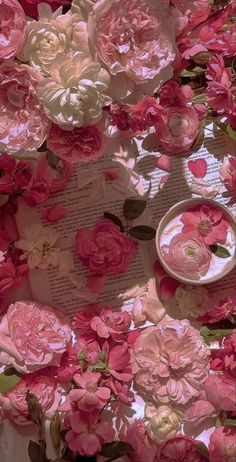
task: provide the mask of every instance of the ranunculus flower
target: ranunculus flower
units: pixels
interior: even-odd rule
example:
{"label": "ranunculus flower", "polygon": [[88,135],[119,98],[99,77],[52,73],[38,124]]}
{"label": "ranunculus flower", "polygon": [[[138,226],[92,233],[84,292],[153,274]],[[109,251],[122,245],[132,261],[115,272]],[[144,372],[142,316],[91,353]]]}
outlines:
{"label": "ranunculus flower", "polygon": [[14,153],[21,149],[30,150],[35,150],[41,145],[47,136],[50,123],[36,95],[36,89],[42,77],[34,70],[28,66],[11,61],[5,61],[0,66],[0,149],[6,150],[10,153]]}
{"label": "ranunculus flower", "polygon": [[169,245],[163,245],[161,249],[162,251],[163,257],[168,265],[171,269],[187,276],[189,275],[193,278],[198,279],[206,274],[209,268],[211,260],[211,254],[204,244],[199,241],[197,237],[194,236],[192,232],[188,233],[180,233],[174,236],[171,240]]}
{"label": "ranunculus flower", "polygon": [[119,274],[127,271],[131,259],[136,251],[136,246],[132,240],[125,234],[121,232],[119,227],[110,220],[105,218],[103,218],[98,221],[93,230],[85,228],[80,229],[77,233],[75,242],[76,250],[82,263],[95,273],[104,273],[111,272],[114,274]]}
{"label": "ranunculus flower", "polygon": [[55,379],[47,368],[44,370],[25,375],[17,385],[11,390],[5,393],[0,393],[0,402],[3,409],[4,415],[14,423],[18,425],[29,425],[33,423],[28,418],[28,406],[26,400],[26,396],[28,391],[34,394],[37,398],[42,407],[47,419],[51,419],[58,408],[61,399],[61,395],[59,387]]}
{"label": "ranunculus flower", "polygon": [[170,406],[162,405],[157,407],[149,403],[147,403],[145,407],[145,417],[149,420],[149,424],[148,429],[152,437],[158,444],[162,443],[166,439],[176,435],[180,429],[181,423],[180,412],[173,410]]}
{"label": "ranunculus flower", "polygon": [[83,54],[78,54],[62,56],[54,60],[50,67],[50,76],[42,80],[38,86],[37,93],[40,101],[43,105],[46,113],[51,120],[62,127],[66,127],[70,129],[87,125],[95,125],[102,117],[102,112],[103,106],[111,104],[111,99],[105,93],[108,87],[110,80],[108,72],[102,68],[100,64],[92,61],[90,57]]}
{"label": "ranunculus flower", "polygon": [[209,294],[207,289],[203,287],[194,286],[186,285],[182,285],[178,287],[175,293],[175,299],[178,303],[179,308],[183,317],[191,317],[195,318],[201,315],[206,314],[209,309]]}
{"label": "ranunculus flower", "polygon": [[167,108],[164,108],[156,125],[156,132],[162,147],[168,152],[174,154],[179,154],[184,152],[192,146],[199,133],[199,120],[195,110],[191,107],[171,107]]}
{"label": "ranunculus flower", "polygon": [[210,437],[209,450],[209,462],[235,462],[236,458],[236,428],[231,428],[217,427]]}
{"label": "ranunculus flower", "polygon": [[206,462],[207,460],[196,448],[198,442],[188,437],[183,435],[179,435],[171,438],[165,441],[160,447],[158,453],[158,462],[177,462],[181,461],[188,462]]}
{"label": "ranunculus flower", "polygon": [[221,181],[223,182],[226,189],[232,196],[236,196],[236,158],[231,156],[230,156],[226,158],[225,157],[223,164],[221,165],[219,170],[220,176]]}
{"label": "ranunculus flower", "polygon": [[0,341],[1,347],[0,362],[6,365],[11,365],[20,372],[29,373],[50,365],[59,365],[62,354],[69,348],[71,339],[71,328],[67,319],[61,311],[56,311],[51,307],[44,305],[37,304],[36,302],[20,302],[10,305],[6,314],[3,318],[0,325]]}
{"label": "ranunculus flower", "polygon": [[92,329],[97,332],[98,336],[104,338],[108,338],[111,336],[112,339],[116,341],[122,341],[130,326],[131,322],[131,317],[129,313],[125,311],[123,312],[114,312],[108,307],[103,309],[99,315],[92,318],[90,324]]}
{"label": "ranunculus flower", "polygon": [[147,401],[151,395],[153,402],[165,404],[186,404],[194,397],[199,395],[204,385],[210,367],[209,362],[210,351],[204,343],[200,334],[197,330],[193,328],[187,320],[177,321],[163,322],[159,327],[151,327],[144,330],[137,339],[134,345],[134,361],[135,383],[138,389]]}
{"label": "ranunculus flower", "polygon": [[82,374],[82,375],[78,373],[74,374],[73,379],[76,384],[79,388],[72,389],[69,393],[69,397],[71,401],[77,405],[78,409],[84,411],[89,412],[95,409],[102,409],[110,398],[111,392],[109,388],[105,386],[102,386],[98,383],[101,378],[101,374],[87,371]]}
{"label": "ranunculus flower", "polygon": [[102,155],[104,148],[104,136],[97,126],[93,125],[73,129],[72,131],[64,130],[57,125],[53,124],[50,130],[47,142],[47,147],[57,156],[72,164],[77,163],[85,163],[96,159]]}
{"label": "ranunculus flower", "polygon": [[24,12],[20,4],[17,0],[2,0],[0,4],[0,22],[1,26],[0,33],[0,61],[4,59],[10,59],[14,58],[16,54],[20,51],[23,45],[25,39],[26,25],[26,20]]}
{"label": "ranunculus flower", "polygon": [[151,439],[146,427],[145,426],[143,420],[136,420],[128,425],[122,427],[120,433],[119,438],[120,436],[121,441],[125,441],[129,443],[133,447],[134,451],[129,453],[129,459],[133,462],[156,462],[157,448],[153,440]]}

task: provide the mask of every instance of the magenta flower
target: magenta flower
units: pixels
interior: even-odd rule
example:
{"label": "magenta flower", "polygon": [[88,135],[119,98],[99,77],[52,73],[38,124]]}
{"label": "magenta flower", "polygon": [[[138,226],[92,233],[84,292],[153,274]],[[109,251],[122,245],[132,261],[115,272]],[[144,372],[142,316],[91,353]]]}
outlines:
{"label": "magenta flower", "polygon": [[114,346],[110,346],[106,340],[104,347],[106,352],[107,360],[107,366],[111,375],[118,380],[127,382],[133,379],[133,375],[131,371],[130,362],[131,358],[128,345],[125,341],[119,344]]}
{"label": "magenta flower", "polygon": [[200,206],[197,206],[194,208],[183,213],[181,220],[184,225],[182,231],[189,234],[196,235],[199,240],[200,241],[207,245],[211,245],[217,243],[224,244],[226,240],[227,232],[229,226],[229,222],[225,218],[221,209],[216,207],[211,207],[204,205]]}
{"label": "magenta flower", "polygon": [[224,339],[221,343],[221,349],[212,349],[211,352],[212,357],[211,364],[211,369],[218,371],[226,371],[233,376],[236,377],[236,328],[230,337]]}
{"label": "magenta flower", "polygon": [[100,381],[101,377],[101,373],[85,372],[82,374],[76,373],[73,378],[77,386],[81,388],[75,388],[69,392],[69,396],[72,402],[77,404],[78,409],[84,411],[89,412],[94,409],[99,409],[103,408],[107,401],[109,400],[111,392],[110,389],[104,386],[99,386],[98,382]]}
{"label": "magenta flower", "polygon": [[177,462],[181,461],[188,462],[206,462],[207,459],[198,451],[196,447],[198,442],[186,436],[180,435],[179,436],[173,437],[167,440],[163,443],[159,449],[159,454],[158,462]]}
{"label": "magenta flower", "polygon": [[104,338],[108,338],[111,336],[112,339],[116,341],[122,341],[125,333],[127,332],[130,326],[131,322],[131,317],[128,312],[124,311],[125,312],[114,312],[108,307],[102,310],[99,316],[94,316],[92,319],[90,324],[92,329],[97,332],[98,336]]}
{"label": "magenta flower", "polygon": [[227,297],[226,299],[220,301],[212,307],[210,311],[206,314],[205,315],[198,318],[197,319],[198,322],[213,324],[226,319],[230,319],[231,316],[236,315],[236,298]]}

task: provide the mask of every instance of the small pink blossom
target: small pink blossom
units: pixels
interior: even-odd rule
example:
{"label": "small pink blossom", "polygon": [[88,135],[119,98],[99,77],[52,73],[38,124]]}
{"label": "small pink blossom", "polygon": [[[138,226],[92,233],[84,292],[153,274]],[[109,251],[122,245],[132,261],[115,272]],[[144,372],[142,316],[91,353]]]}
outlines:
{"label": "small pink blossom", "polygon": [[120,434],[120,439],[129,443],[133,447],[134,451],[129,454],[129,458],[131,462],[156,462],[157,452],[157,448],[154,442],[149,435],[145,426],[143,420],[135,420],[134,422],[128,425],[124,425],[121,429]]}
{"label": "small pink blossom", "polygon": [[230,319],[230,317],[236,315],[236,299],[234,298],[228,297],[225,299],[221,300],[212,307],[210,311],[205,315],[198,318],[197,321],[204,323],[214,324],[225,319]]}
{"label": "small pink blossom", "polygon": [[160,105],[167,108],[170,107],[186,107],[188,101],[191,100],[192,96],[193,96],[193,92],[192,88],[188,85],[184,85],[182,86],[178,84],[175,80],[170,80],[162,86],[160,90]]}
{"label": "small pink blossom", "polygon": [[92,372],[85,372],[82,374],[76,373],[73,378],[75,383],[79,388],[72,389],[69,393],[69,397],[71,401],[77,405],[78,409],[84,411],[89,412],[94,409],[102,409],[105,405],[109,399],[111,393],[110,389],[105,386],[98,385],[101,378],[101,374]]}
{"label": "small pink blossom", "polygon": [[113,312],[110,307],[105,307],[98,316],[93,317],[90,323],[92,329],[97,332],[98,337],[107,338],[111,337],[114,341],[123,341],[124,335],[128,330],[130,326],[131,322],[131,317],[128,312],[124,311],[125,312]]}
{"label": "small pink blossom", "polygon": [[196,178],[204,178],[207,172],[208,165],[205,159],[197,159],[195,160],[190,160],[188,163],[188,167],[191,172],[195,177]]}
{"label": "small pink blossom", "polygon": [[236,428],[231,428],[217,427],[210,437],[209,450],[209,462],[234,462],[236,459],[236,443],[235,445],[236,437]]}
{"label": "small pink blossom", "polygon": [[125,341],[117,345],[113,346],[109,345],[108,342],[105,342],[104,347],[106,354],[106,362],[110,373],[115,379],[120,380],[126,382],[132,380],[133,376],[130,365],[131,358],[128,345]]}
{"label": "small pink blossom", "polygon": [[56,204],[50,207],[44,208],[42,213],[43,217],[46,221],[50,223],[57,222],[67,217],[68,213],[67,209],[62,205],[60,204]]}
{"label": "small pink blossom", "polygon": [[211,245],[217,243],[224,244],[226,240],[227,232],[229,227],[229,223],[226,219],[221,209],[217,207],[211,206],[203,205],[201,206],[197,206],[183,213],[181,220],[184,225],[182,232],[188,234],[196,235],[199,240],[207,245]]}
{"label": "small pink blossom", "polygon": [[171,172],[172,170],[172,166],[171,161],[169,156],[162,154],[164,155],[162,155],[155,159],[155,167],[167,172]]}
{"label": "small pink blossom", "polygon": [[230,80],[227,85],[225,83],[217,82],[213,81],[215,82],[209,82],[207,88],[206,93],[207,99],[209,106],[211,106],[214,112],[221,115],[226,114],[229,112],[231,106],[232,96],[230,88],[231,84]]}
{"label": "small pink blossom", "polygon": [[0,62],[4,59],[10,59],[14,58],[16,54],[20,51],[23,46],[25,38],[26,30],[26,18],[23,10],[21,4],[16,0],[2,0],[0,4],[0,22],[1,26],[0,35]]}
{"label": "small pink blossom", "polygon": [[20,262],[16,263],[13,260],[10,256],[4,256],[0,263],[0,294],[3,294],[9,290],[17,287],[21,284],[23,276],[27,275],[29,271],[28,264]]}
{"label": "small pink blossom", "polygon": [[107,386],[109,386],[113,394],[116,398],[118,400],[122,403],[129,406],[134,400],[133,398],[133,394],[129,389],[128,385],[120,383],[120,382],[111,378],[106,383]]}
{"label": "small pink blossom", "polygon": [[197,450],[197,446],[198,442],[186,436],[182,435],[176,436],[171,438],[165,441],[160,447],[158,453],[158,462],[177,462],[181,461],[188,462],[206,462],[206,458]]}
{"label": "small pink blossom", "polygon": [[223,182],[226,189],[232,196],[236,196],[236,158],[234,157],[228,156],[230,157],[225,158],[223,163],[220,167],[220,168],[219,172],[221,181]]}
{"label": "small pink blossom", "polygon": [[95,304],[90,304],[85,307],[81,312],[81,310],[77,311],[77,312],[73,320],[73,327],[81,332],[83,331],[87,332],[90,328],[90,324],[92,319],[95,315],[99,315],[101,309],[98,305],[94,303]]}

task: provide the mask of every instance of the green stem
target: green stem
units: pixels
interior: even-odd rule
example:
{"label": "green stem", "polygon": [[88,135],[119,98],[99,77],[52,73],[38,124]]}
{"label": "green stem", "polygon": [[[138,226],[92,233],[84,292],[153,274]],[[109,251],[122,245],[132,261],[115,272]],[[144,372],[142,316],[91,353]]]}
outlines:
{"label": "green stem", "polygon": [[22,156],[14,154],[12,155],[16,158],[14,159],[21,160],[30,160],[35,161],[39,158],[38,157],[32,156],[28,155],[30,156]]}

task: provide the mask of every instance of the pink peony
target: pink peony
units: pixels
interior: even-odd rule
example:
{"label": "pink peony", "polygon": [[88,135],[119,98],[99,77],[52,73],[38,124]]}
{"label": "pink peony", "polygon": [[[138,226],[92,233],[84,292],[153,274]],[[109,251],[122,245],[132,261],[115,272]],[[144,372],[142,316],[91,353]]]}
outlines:
{"label": "pink peony", "polygon": [[0,61],[4,59],[10,59],[14,58],[16,54],[20,51],[23,46],[25,38],[26,28],[26,20],[24,12],[20,4],[17,0],[2,0],[0,4],[0,22],[1,26],[0,33]]}
{"label": "pink peony", "polygon": [[136,246],[132,240],[127,235],[120,231],[120,228],[110,220],[102,217],[97,223],[92,231],[86,228],[82,228],[77,232],[75,244],[77,252],[82,263],[95,273],[104,273],[111,272],[114,274],[119,274],[127,271],[131,259],[136,251]]}
{"label": "pink peony", "polygon": [[68,130],[64,130],[57,125],[53,124],[50,130],[47,142],[47,147],[57,156],[72,164],[89,162],[96,159],[102,155],[104,150],[104,136],[97,126],[93,125],[74,129],[70,131]]}
{"label": "pink peony", "polygon": [[236,458],[236,428],[228,428],[220,427],[215,429],[215,431],[211,434],[209,446],[209,462],[235,462]]}
{"label": "pink peony", "polygon": [[196,235],[199,241],[207,245],[211,245],[217,243],[224,244],[226,240],[227,232],[229,226],[229,222],[225,218],[222,210],[218,207],[204,205],[200,206],[197,206],[183,213],[181,220],[184,225],[182,232],[191,235]]}
{"label": "pink peony", "polygon": [[180,233],[174,236],[171,241],[169,245],[163,245],[161,249],[163,257],[166,262],[171,269],[181,274],[188,276],[192,278],[198,279],[206,274],[209,268],[211,260],[211,254],[209,250],[194,236],[192,232],[188,233]]}
{"label": "pink peony", "polygon": [[28,391],[34,394],[38,399],[43,409],[46,418],[51,419],[57,409],[61,399],[61,394],[59,388],[55,379],[47,369],[42,370],[44,371],[37,372],[24,376],[21,380],[11,391],[4,393],[0,393],[0,404],[2,405],[5,416],[17,425],[28,425],[32,423],[28,418],[28,406],[26,400],[26,396]]}
{"label": "pink peony", "polygon": [[220,172],[220,178],[222,182],[223,182],[226,189],[232,196],[236,196],[236,158],[234,157],[228,156],[230,157],[225,158],[223,163],[220,167],[219,174]]}
{"label": "pink peony", "polygon": [[94,409],[102,409],[110,398],[111,391],[108,387],[99,385],[98,383],[101,378],[101,374],[92,372],[85,372],[82,374],[76,373],[73,377],[74,381],[79,388],[72,389],[69,393],[69,397],[71,401],[77,405],[78,409],[84,411],[89,412]]}
{"label": "pink peony", "polygon": [[10,153],[14,153],[21,149],[30,150],[36,150],[43,142],[47,135],[49,127],[49,120],[46,116],[43,109],[36,96],[36,89],[41,77],[38,73],[28,66],[11,61],[5,61],[0,66],[0,149],[6,150]]}
{"label": "pink peony", "polygon": [[199,131],[199,120],[197,115],[195,111],[192,107],[171,107],[167,108],[164,108],[160,115],[159,120],[156,126],[156,132],[162,147],[168,152],[175,154],[182,153],[190,148],[193,144],[198,135]]}
{"label": "pink peony", "polygon": [[65,316],[58,310],[56,311],[51,307],[38,304],[34,302],[20,302],[10,305],[6,314],[3,318],[0,325],[0,341],[1,345],[0,362],[7,365],[12,365],[20,372],[29,373],[45,367],[49,365],[59,365],[61,356],[69,347],[71,339],[71,329]]}
{"label": "pink peony", "polygon": [[107,422],[99,420],[99,415],[97,411],[87,412],[88,413],[80,412],[76,412],[70,415],[68,419],[71,430],[67,433],[65,438],[68,445],[71,450],[77,452],[82,456],[91,457],[100,452],[104,443],[112,442],[115,436],[115,431]]}
{"label": "pink peony", "polygon": [[171,438],[165,441],[160,447],[158,453],[158,462],[202,462],[206,462],[207,460],[197,449],[198,442],[186,436],[180,435]]}
{"label": "pink peony", "polygon": [[108,338],[111,336],[112,339],[116,341],[123,341],[124,335],[128,330],[130,326],[131,322],[131,317],[128,312],[124,311],[125,312],[114,312],[108,307],[102,310],[99,316],[94,316],[92,319],[90,324],[92,329],[97,332],[98,336],[104,338]]}
{"label": "pink peony", "polygon": [[134,422],[128,425],[124,425],[121,429],[120,433],[120,437],[121,441],[125,441],[129,443],[133,447],[134,451],[129,454],[129,460],[132,462],[157,462],[157,448],[154,442],[149,435],[145,426],[143,420],[135,420]]}
{"label": "pink peony", "polygon": [[220,409],[226,411],[236,411],[235,390],[235,378],[225,372],[224,374],[212,374],[208,376],[205,383],[205,387],[206,395],[208,399],[215,407],[215,408]]}
{"label": "pink peony", "polygon": [[137,339],[134,346],[134,372],[136,373],[135,380],[136,385],[147,400],[151,398],[157,403],[187,404],[193,397],[197,397],[201,392],[209,370],[209,360],[210,352],[208,348],[204,343],[201,336],[197,330],[190,326],[189,320],[182,321],[176,321],[164,322],[158,327],[152,327],[145,329]]}

